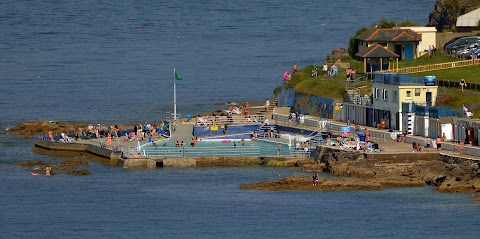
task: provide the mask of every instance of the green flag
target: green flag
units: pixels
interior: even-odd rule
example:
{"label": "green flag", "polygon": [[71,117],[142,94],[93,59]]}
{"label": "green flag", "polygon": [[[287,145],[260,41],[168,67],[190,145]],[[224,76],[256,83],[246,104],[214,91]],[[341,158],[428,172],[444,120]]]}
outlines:
{"label": "green flag", "polygon": [[174,74],[175,79],[178,80],[182,80],[183,78],[179,75],[177,71],[175,71]]}

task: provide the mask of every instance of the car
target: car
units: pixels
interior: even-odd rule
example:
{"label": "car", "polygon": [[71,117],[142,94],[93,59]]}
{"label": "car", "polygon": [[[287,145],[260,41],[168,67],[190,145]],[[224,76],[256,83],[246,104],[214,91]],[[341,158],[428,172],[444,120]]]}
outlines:
{"label": "car", "polygon": [[456,37],[452,39],[451,40],[444,44],[444,50],[448,49],[446,48],[452,45],[453,43],[454,42],[463,37]]}
{"label": "car", "polygon": [[471,51],[466,54],[465,53],[465,58],[467,59],[471,59],[473,54],[476,58],[479,58],[480,56],[480,49],[476,49],[475,51]]}
{"label": "car", "polygon": [[465,57],[468,52],[477,50],[479,47],[480,43],[475,43],[463,48],[459,49],[455,52],[456,57],[459,58],[465,58]]}
{"label": "car", "polygon": [[446,44],[445,48],[446,52],[450,53],[455,54],[457,50],[466,47],[467,45],[471,45],[476,43],[480,43],[480,36],[474,36],[470,37],[463,37],[461,38],[456,40],[449,45],[447,46]]}

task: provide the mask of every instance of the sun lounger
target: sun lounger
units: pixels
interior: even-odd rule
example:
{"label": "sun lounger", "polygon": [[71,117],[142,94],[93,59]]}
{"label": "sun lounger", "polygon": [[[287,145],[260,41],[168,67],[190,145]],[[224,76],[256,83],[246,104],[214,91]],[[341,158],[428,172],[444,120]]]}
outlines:
{"label": "sun lounger", "polygon": [[72,143],[75,142],[75,139],[70,137],[65,133],[61,133],[61,137],[63,137],[59,140],[62,142],[68,143]]}

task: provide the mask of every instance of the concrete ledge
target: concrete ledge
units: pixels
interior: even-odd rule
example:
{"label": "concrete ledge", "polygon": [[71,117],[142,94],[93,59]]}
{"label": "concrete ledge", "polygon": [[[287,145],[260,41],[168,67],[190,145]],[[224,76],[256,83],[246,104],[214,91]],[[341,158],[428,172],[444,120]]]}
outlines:
{"label": "concrete ledge", "polygon": [[121,157],[121,153],[117,153],[112,151],[108,149],[98,147],[91,145],[86,144],[70,143],[64,143],[50,142],[38,139],[35,142],[35,147],[46,150],[51,151],[58,151],[73,152],[82,153],[84,152],[96,156],[103,158],[109,159],[114,161],[118,161]]}
{"label": "concrete ledge", "polygon": [[167,158],[162,160],[163,164],[163,167],[195,167],[196,165],[196,160],[192,158]]}
{"label": "concrete ledge", "polygon": [[132,158],[128,159],[123,159],[119,161],[121,162],[119,166],[121,166],[124,168],[156,168],[156,161],[151,159],[139,158]]}

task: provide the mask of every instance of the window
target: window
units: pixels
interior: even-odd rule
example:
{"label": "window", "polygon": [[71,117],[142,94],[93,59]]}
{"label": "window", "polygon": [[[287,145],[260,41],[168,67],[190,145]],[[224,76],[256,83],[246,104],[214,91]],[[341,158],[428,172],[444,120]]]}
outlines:
{"label": "window", "polygon": [[391,101],[393,102],[397,102],[397,96],[398,98],[397,94],[397,91],[395,90],[393,90],[393,96]]}
{"label": "window", "polygon": [[415,96],[420,96],[421,94],[421,89],[415,89]]}
{"label": "window", "polygon": [[379,89],[377,88],[373,88],[374,92],[373,91],[374,95],[374,98],[377,99],[378,99],[378,95]]}
{"label": "window", "polygon": [[388,100],[387,89],[383,89],[383,100]]}
{"label": "window", "polygon": [[406,91],[406,96],[407,98],[411,98],[411,91]]}

